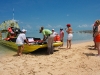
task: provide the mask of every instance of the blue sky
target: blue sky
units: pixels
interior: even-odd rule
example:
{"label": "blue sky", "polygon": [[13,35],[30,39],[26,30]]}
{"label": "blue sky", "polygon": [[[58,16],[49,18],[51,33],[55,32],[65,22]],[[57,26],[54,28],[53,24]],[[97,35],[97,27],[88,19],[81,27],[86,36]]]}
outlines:
{"label": "blue sky", "polygon": [[44,26],[46,28],[52,29],[54,28],[56,30],[60,28],[64,28],[67,26],[65,25],[69,23],[71,24],[73,29],[76,30],[85,30],[90,29],[88,30],[92,29],[92,26],[95,21],[95,20],[100,19],[100,0],[1,0],[0,5],[0,25],[3,21],[7,20],[11,20],[13,17],[13,7],[14,9],[14,19],[18,21],[20,27],[23,28],[27,29],[28,31],[32,31],[39,30],[40,25],[41,26]]}

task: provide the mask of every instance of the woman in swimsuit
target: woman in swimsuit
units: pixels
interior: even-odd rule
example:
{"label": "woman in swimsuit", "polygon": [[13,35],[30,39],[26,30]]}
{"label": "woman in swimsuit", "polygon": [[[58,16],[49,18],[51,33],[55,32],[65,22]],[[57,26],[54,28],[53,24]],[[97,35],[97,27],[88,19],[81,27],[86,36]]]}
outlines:
{"label": "woman in swimsuit", "polygon": [[100,20],[96,20],[95,25],[96,23],[97,29],[96,27],[94,36],[96,45],[98,52],[97,56],[100,56]]}
{"label": "woman in swimsuit", "polygon": [[67,28],[66,32],[68,33],[67,40],[67,49],[71,49],[71,42],[73,37],[71,25],[69,24],[65,25],[67,26]]}

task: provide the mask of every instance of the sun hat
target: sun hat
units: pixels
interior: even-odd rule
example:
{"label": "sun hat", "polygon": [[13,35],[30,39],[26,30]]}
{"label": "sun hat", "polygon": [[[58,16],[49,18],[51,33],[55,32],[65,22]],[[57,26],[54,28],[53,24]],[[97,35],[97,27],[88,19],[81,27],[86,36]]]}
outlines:
{"label": "sun hat", "polygon": [[54,30],[53,28],[52,30]]}
{"label": "sun hat", "polygon": [[39,31],[40,34],[44,28],[43,26],[42,26]]}
{"label": "sun hat", "polygon": [[23,32],[24,32],[28,31],[25,29],[20,30]]}
{"label": "sun hat", "polygon": [[60,28],[60,30],[63,30],[63,28]]}
{"label": "sun hat", "polygon": [[69,27],[72,25],[70,24],[65,25]]}

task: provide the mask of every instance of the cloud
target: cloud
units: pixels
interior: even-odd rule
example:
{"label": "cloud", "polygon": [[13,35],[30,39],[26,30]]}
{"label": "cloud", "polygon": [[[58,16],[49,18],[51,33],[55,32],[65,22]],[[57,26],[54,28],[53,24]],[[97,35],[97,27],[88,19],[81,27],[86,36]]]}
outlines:
{"label": "cloud", "polygon": [[51,28],[49,29],[54,28],[56,29],[57,28],[63,28],[63,26],[61,25],[51,25],[49,24],[45,27],[47,28]]}
{"label": "cloud", "polygon": [[39,25],[36,26],[36,28],[41,28],[39,27],[44,26],[45,28],[52,29],[65,28],[61,25],[52,25],[48,24],[47,26],[41,25],[42,26]]}
{"label": "cloud", "polygon": [[69,14],[66,15],[69,16]]}
{"label": "cloud", "polygon": [[19,22],[22,24],[23,24],[23,22]]}
{"label": "cloud", "polygon": [[86,24],[85,24],[81,25],[78,25],[79,28],[85,28],[90,26]]}
{"label": "cloud", "polygon": [[49,28],[52,28],[52,25],[49,24],[45,27]]}
{"label": "cloud", "polygon": [[27,25],[25,26],[29,29],[30,29],[34,28],[30,26],[31,25]]}

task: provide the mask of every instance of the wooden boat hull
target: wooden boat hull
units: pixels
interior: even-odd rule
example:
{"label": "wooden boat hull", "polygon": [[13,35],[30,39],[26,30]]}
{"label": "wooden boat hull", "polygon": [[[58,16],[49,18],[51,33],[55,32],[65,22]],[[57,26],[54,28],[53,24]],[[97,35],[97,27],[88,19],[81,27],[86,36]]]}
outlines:
{"label": "wooden boat hull", "polygon": [[[27,53],[32,52],[38,49],[45,48],[47,47],[47,44],[40,44],[42,45],[36,44],[31,44],[30,46],[26,44],[24,44],[24,51],[22,52]],[[5,46],[13,49],[17,51],[18,48],[16,44],[15,43],[15,42],[6,41],[4,40],[0,40],[0,44],[4,45]],[[62,45],[62,42],[57,42],[53,43],[54,48],[55,47],[59,47],[58,46]]]}

